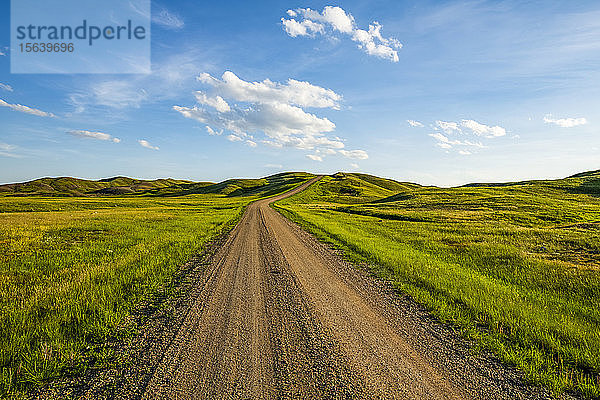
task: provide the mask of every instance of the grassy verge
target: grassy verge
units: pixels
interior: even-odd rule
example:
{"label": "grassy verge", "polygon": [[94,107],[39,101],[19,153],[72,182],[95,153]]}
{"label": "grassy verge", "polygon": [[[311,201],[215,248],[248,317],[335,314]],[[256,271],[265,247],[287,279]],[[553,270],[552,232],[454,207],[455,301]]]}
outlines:
{"label": "grassy verge", "polygon": [[445,189],[412,187],[388,197],[382,192],[379,199],[371,181],[362,185],[359,176],[325,178],[302,193],[280,202],[276,206],[282,213],[301,224],[320,238],[340,246],[353,258],[368,261],[377,275],[394,282],[398,288],[423,304],[442,320],[459,326],[465,335],[522,370],[530,381],[550,387],[556,394],[567,390],[578,392],[589,398],[600,397],[600,279],[600,201],[594,191],[578,189],[591,182],[572,181],[528,183],[518,185]]}
{"label": "grassy verge", "polygon": [[[229,197],[214,194],[167,198],[0,198],[0,388],[0,396],[17,396],[29,387],[68,371],[75,371],[83,366],[82,354],[96,343],[101,343],[115,333],[121,322],[136,304],[153,293],[168,281],[179,266],[192,255],[201,251],[205,243],[230,227],[253,197]],[[95,354],[99,363],[108,355]]]}

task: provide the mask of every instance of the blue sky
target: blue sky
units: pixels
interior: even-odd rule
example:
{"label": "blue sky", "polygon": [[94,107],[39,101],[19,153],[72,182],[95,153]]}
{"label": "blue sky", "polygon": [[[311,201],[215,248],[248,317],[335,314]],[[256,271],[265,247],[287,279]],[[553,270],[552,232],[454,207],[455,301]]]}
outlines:
{"label": "blue sky", "polygon": [[600,167],[600,4],[596,2],[507,1],[439,2],[430,1],[250,2],[169,1],[152,3],[152,74],[10,74],[10,7],[4,0],[1,11],[0,60],[0,182],[17,182],[45,176],[72,176],[95,179],[119,175],[146,178],[168,177],[217,181],[231,177],[259,177],[282,171],[336,172],[359,171],[396,179],[447,186],[477,181],[507,181],[534,178],[554,178]]}

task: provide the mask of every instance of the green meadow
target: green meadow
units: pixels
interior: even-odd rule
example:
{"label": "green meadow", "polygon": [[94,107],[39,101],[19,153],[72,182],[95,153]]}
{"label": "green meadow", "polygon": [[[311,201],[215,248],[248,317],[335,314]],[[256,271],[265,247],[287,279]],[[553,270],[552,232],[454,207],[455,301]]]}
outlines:
{"label": "green meadow", "polygon": [[[102,366],[111,356],[102,345],[112,336],[127,334],[128,327],[122,324],[136,306],[167,285],[180,266],[203,249],[207,242],[233,226],[250,201],[287,190],[308,179],[312,175],[290,173],[254,180],[231,180],[216,184],[195,184],[183,181],[163,180],[157,184],[120,178],[110,184],[64,178],[51,178],[3,188],[5,195],[0,198],[0,372],[0,396],[19,396],[29,388],[66,373],[76,373],[85,368]],[[108,189],[119,196],[102,196]]]}
{"label": "green meadow", "polygon": [[343,249],[351,260],[367,266],[372,273],[392,282],[398,290],[411,296],[443,321],[452,324],[481,348],[492,351],[507,363],[517,366],[530,381],[547,386],[557,393],[565,391],[577,392],[589,398],[600,398],[600,220],[600,170],[561,180],[479,185],[446,189],[397,182],[360,174],[338,174],[326,177],[305,191],[275,205],[283,214],[298,222],[321,239]]}

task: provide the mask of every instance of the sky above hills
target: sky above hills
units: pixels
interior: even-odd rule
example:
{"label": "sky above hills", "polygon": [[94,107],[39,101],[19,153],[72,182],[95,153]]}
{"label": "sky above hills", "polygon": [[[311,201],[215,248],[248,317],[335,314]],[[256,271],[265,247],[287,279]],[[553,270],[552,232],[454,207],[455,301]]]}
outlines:
{"label": "sky above hills", "polygon": [[379,1],[301,2],[263,1],[201,2],[189,1],[152,2],[152,74],[11,74],[10,21],[9,1],[2,1],[0,39],[0,183],[17,182],[44,176],[73,176],[93,179],[119,175],[147,178],[167,177],[216,181],[231,177],[256,177],[284,171],[334,172],[359,171],[396,179],[447,186],[477,181],[501,181],[560,177],[600,167],[600,6],[599,2],[523,1]]}

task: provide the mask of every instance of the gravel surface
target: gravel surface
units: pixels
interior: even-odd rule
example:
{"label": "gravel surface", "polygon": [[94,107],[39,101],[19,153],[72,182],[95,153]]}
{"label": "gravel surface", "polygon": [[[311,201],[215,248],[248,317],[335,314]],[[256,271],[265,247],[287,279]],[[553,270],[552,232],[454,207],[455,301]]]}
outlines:
{"label": "gravel surface", "polygon": [[206,253],[183,266],[175,281],[176,295],[159,296],[151,303],[145,305],[133,316],[140,332],[128,343],[115,342],[112,346],[126,360],[116,367],[90,371],[84,375],[55,382],[37,394],[38,398],[140,399],[301,399],[320,398],[343,399],[550,399],[545,390],[524,383],[519,372],[504,366],[488,353],[474,351],[473,347],[450,328],[438,322],[410,298],[394,291],[392,287],[347,263],[334,251],[273,210],[268,204],[305,189],[313,180],[288,193],[251,204],[230,234],[214,243]]}

